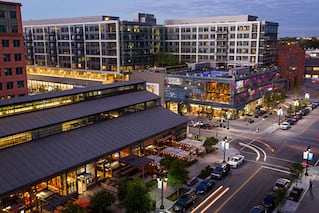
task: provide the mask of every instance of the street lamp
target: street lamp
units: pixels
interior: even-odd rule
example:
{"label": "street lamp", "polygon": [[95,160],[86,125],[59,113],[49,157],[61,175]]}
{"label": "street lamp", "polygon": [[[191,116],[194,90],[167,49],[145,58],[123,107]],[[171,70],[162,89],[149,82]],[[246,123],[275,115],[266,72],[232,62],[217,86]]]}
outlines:
{"label": "street lamp", "polygon": [[313,153],[310,152],[311,150],[310,146],[308,146],[307,149],[303,154],[303,159],[306,159],[306,167],[305,176],[308,176],[308,166],[310,159],[311,161],[313,157]]}
{"label": "street lamp", "polygon": [[226,154],[226,150],[229,149],[229,144],[227,140],[228,140],[226,136],[225,138],[221,143],[221,147],[223,151],[223,163],[227,162],[226,161],[225,158]]}
{"label": "street lamp", "polygon": [[167,178],[165,173],[161,173],[159,178],[157,178],[158,184],[158,188],[162,189],[161,190],[161,202],[160,209],[164,209],[165,208],[164,205],[163,200],[164,202],[164,182],[167,182],[168,180],[168,178]]}
{"label": "street lamp", "polygon": [[229,129],[229,122],[231,114],[231,113],[227,111],[226,113],[227,117],[227,129]]}
{"label": "street lamp", "polygon": [[294,112],[296,116],[297,108],[299,105],[299,100],[297,99],[295,99],[293,103],[294,105]]}
{"label": "street lamp", "polygon": [[280,106],[277,112],[278,118],[278,123],[280,126],[280,119],[282,115],[283,117],[283,111],[281,107]]}

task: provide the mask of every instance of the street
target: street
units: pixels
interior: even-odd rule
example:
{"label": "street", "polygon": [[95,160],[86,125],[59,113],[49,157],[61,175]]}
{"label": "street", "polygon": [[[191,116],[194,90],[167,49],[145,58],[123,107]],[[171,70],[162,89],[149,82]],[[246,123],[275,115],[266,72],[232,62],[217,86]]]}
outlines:
{"label": "street", "polygon": [[[265,119],[259,119],[256,123],[247,125],[242,121],[230,121],[230,129],[222,128],[214,128],[210,130],[202,129],[200,131],[201,135],[205,137],[218,137],[220,140],[226,136],[232,136],[230,147],[236,149],[245,156],[245,162],[240,168],[231,170],[231,174],[224,180],[216,182],[215,190],[211,191],[212,196],[208,195],[207,198],[202,200],[203,204],[197,204],[197,207],[191,212],[248,212],[255,205],[261,204],[262,201],[267,192],[271,191],[273,185],[278,177],[283,177],[290,178],[289,170],[293,162],[303,163],[303,153],[310,145],[314,158],[309,163],[309,167],[318,164],[319,142],[318,138],[319,114],[319,109],[314,109],[309,115],[305,116],[288,130],[283,130],[279,128],[277,115],[273,115]],[[198,134],[198,128],[190,128],[192,134]],[[254,131],[256,127],[260,128],[260,132]]]}

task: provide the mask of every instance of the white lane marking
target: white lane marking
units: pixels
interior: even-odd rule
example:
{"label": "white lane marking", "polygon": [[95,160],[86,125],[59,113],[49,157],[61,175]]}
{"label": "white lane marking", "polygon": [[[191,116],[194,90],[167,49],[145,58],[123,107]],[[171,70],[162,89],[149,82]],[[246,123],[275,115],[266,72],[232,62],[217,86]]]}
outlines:
{"label": "white lane marking", "polygon": [[239,142],[239,145],[246,147],[254,151],[254,153],[255,151],[257,155],[256,160],[257,162],[259,160],[260,156],[260,152],[254,147],[250,145],[243,143]]}

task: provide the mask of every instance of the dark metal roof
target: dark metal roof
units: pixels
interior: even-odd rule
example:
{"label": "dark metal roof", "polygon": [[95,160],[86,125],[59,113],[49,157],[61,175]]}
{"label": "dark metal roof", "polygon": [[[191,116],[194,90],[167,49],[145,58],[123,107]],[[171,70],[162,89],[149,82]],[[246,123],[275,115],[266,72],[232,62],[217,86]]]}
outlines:
{"label": "dark metal roof", "polygon": [[152,162],[154,162],[154,160],[146,157],[142,157],[135,155],[132,154],[120,159],[119,162],[123,163],[139,168],[144,166]]}
{"label": "dark metal roof", "polygon": [[18,133],[24,132],[30,130],[52,125],[63,122],[107,111],[120,108],[126,106],[133,105],[145,101],[153,100],[159,98],[159,97],[147,91],[139,91],[137,92],[132,92],[127,94],[119,95],[103,98],[86,101],[79,103],[43,110],[27,113],[6,117],[0,119],[0,137],[2,137]]}
{"label": "dark metal roof", "polygon": [[[89,126],[81,128],[23,144],[0,150],[0,196],[17,190],[23,187],[38,183],[38,182],[54,176],[82,164],[96,160],[100,157],[123,148],[129,145],[159,134],[180,125],[186,124],[188,120],[184,117],[178,115],[162,107],[158,107],[130,114],[116,119],[108,120]],[[53,113],[50,117],[57,117]]]}
{"label": "dark metal roof", "polygon": [[0,106],[12,105],[14,104],[30,102],[39,100],[40,101],[51,98],[55,98],[64,96],[77,94],[81,93],[85,93],[91,91],[104,90],[102,89],[115,88],[121,86],[130,85],[138,83],[145,83],[145,81],[144,80],[136,79],[138,80],[133,80],[122,82],[117,82],[112,84],[94,85],[89,87],[81,88],[77,88],[70,90],[60,91],[41,94],[36,95],[32,96],[25,96],[2,100],[0,102]]}

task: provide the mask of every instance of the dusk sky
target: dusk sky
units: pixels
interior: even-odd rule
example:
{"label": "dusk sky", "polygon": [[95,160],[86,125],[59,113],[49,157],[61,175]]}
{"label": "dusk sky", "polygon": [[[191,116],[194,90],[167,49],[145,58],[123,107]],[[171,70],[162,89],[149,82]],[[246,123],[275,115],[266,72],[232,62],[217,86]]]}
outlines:
{"label": "dusk sky", "polygon": [[258,16],[260,20],[270,21],[279,23],[279,33],[278,37],[306,37],[319,36],[319,4],[318,0],[287,0],[283,1],[277,0],[181,0],[183,1],[172,0],[82,0],[11,0],[11,2],[18,2],[22,3],[22,17],[23,21],[30,20],[57,18],[104,15],[115,16],[119,16],[121,20],[133,21],[133,14],[138,12],[154,14],[157,20],[157,24],[163,24],[164,20],[171,19],[201,17],[226,16],[231,15],[251,15]]}

